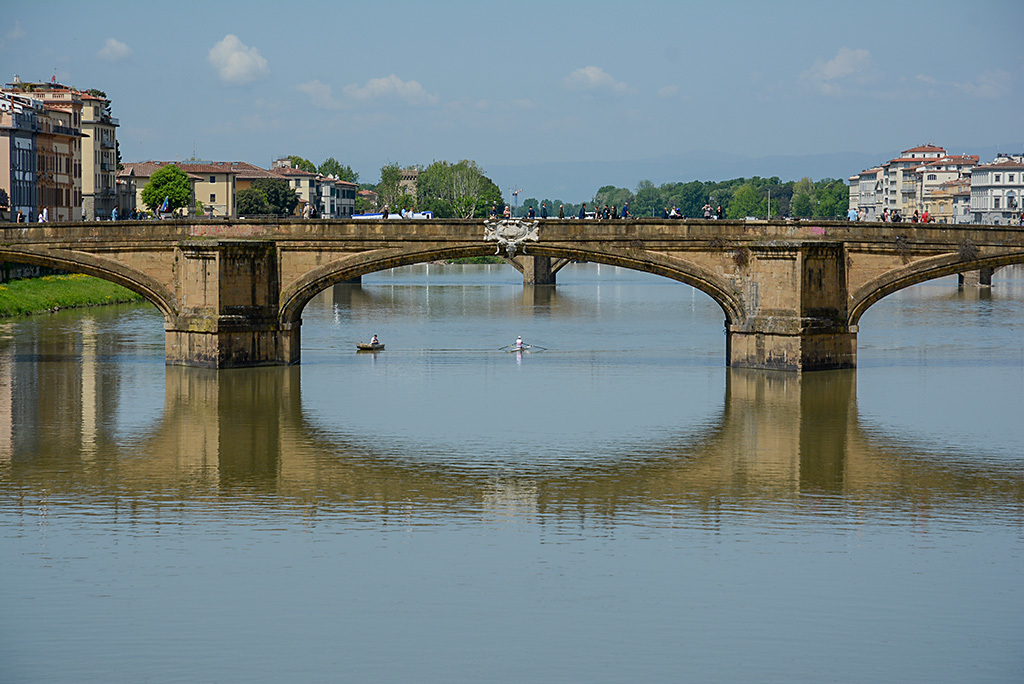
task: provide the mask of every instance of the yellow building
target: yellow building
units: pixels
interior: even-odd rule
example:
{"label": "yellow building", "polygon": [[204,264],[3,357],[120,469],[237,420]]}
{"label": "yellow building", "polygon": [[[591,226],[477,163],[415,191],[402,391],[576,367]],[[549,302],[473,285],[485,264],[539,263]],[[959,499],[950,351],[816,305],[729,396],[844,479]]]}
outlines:
{"label": "yellow building", "polygon": [[236,200],[237,195],[236,178],[237,174],[231,162],[180,162],[178,166],[197,179],[193,186],[196,205],[202,204],[203,214],[212,217],[237,217]]}
{"label": "yellow building", "polygon": [[122,163],[121,176],[129,174],[134,177],[136,190],[135,203],[138,208],[143,211],[154,211],[156,207],[147,207],[142,198],[142,192],[153,174],[165,167],[171,165],[177,166],[187,173],[192,184],[192,194],[187,214],[193,215],[196,201],[195,187],[201,178],[185,170],[184,165],[176,162],[148,161],[144,162]]}
{"label": "yellow building", "polygon": [[[84,137],[82,143],[82,191],[83,199],[82,204],[84,219],[89,220],[96,218],[109,219],[114,208],[117,204],[116,187],[117,174],[116,141],[116,131],[119,121],[111,116],[110,103],[98,90],[82,93],[83,108],[82,125]],[[119,210],[122,217],[131,209],[122,205]]]}

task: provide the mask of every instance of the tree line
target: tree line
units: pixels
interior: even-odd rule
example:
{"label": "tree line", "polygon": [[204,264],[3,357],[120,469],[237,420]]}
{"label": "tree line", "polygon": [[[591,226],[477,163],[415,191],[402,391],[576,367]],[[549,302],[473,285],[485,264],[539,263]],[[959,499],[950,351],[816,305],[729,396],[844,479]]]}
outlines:
{"label": "tree line", "polygon": [[[806,177],[798,181],[782,182],[778,177],[764,178],[757,176],[717,182],[707,181],[674,182],[657,186],[649,180],[640,181],[635,191],[610,185],[602,186],[586,204],[588,212],[614,206],[620,211],[628,203],[630,213],[634,218],[661,217],[674,208],[684,218],[703,218],[705,205],[710,205],[713,212],[721,205],[725,217],[731,219],[751,217],[764,218],[770,215],[774,218],[843,218],[848,208],[849,187],[841,180],[827,178],[815,182]],[[532,207],[539,215],[541,202],[546,203],[549,216],[557,216],[560,205],[564,205],[565,216],[577,216],[584,203],[570,203],[557,199],[538,199],[530,196],[515,212],[518,217],[526,216]]]}
{"label": "tree line", "polygon": [[[660,217],[673,210],[684,219],[704,217],[706,204],[715,212],[720,205],[723,215],[730,219],[781,217],[830,219],[844,217],[848,208],[849,188],[842,180],[827,178],[816,181],[806,177],[798,181],[781,181],[777,176],[769,178],[755,177],[721,181],[670,182],[657,186],[649,180],[641,180],[634,191],[611,185],[601,186],[586,203],[588,212],[614,206],[620,213],[626,204],[633,218]],[[403,169],[397,164],[387,164],[381,168],[377,184],[360,183],[360,188],[377,192],[377,206],[372,206],[363,197],[356,197],[356,213],[379,211],[385,206],[395,213],[404,210],[430,211],[438,218],[486,218],[492,211],[503,212],[506,204],[498,187],[474,160],[463,160],[456,162],[436,161],[417,172],[414,191],[402,181]],[[299,199],[285,181],[262,179],[238,193],[237,209],[241,215],[291,214]],[[144,203],[153,208],[169,195],[171,207],[187,205],[189,190],[187,178],[174,166],[156,173],[143,192]],[[578,215],[584,203],[567,202],[559,199],[529,197],[514,210],[515,216],[526,217],[531,208],[540,216],[542,203],[546,203],[548,216],[558,216],[560,207],[566,217]],[[317,166],[302,157],[290,156],[293,166],[358,184],[359,174],[330,156]]]}

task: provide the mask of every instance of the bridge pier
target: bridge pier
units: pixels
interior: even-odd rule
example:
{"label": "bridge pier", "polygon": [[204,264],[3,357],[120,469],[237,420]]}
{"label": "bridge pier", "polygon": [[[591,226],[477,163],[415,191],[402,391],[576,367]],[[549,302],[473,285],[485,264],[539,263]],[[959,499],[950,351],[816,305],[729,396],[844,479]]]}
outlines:
{"label": "bridge pier", "polygon": [[994,268],[985,268],[976,271],[972,271],[958,274],[958,285],[962,287],[964,286],[983,287],[991,287],[991,282]]}
{"label": "bridge pier", "polygon": [[802,371],[852,368],[856,366],[856,327],[846,324],[847,299],[846,254],[841,243],[754,245],[742,253],[740,275],[736,283],[742,290],[747,317],[727,326],[727,364],[733,367]]}
{"label": "bridge pier", "polygon": [[546,256],[539,256],[519,255],[512,259],[506,259],[507,262],[523,274],[523,280],[524,286],[545,285],[556,285],[556,272],[568,263],[569,259],[559,259]]}
{"label": "bridge pier", "polygon": [[219,368],[286,365],[298,362],[300,350],[300,330],[298,322],[290,326],[281,326],[278,321],[279,277],[276,244],[272,241],[205,241],[180,244],[176,249],[174,264],[175,294],[179,303],[179,313],[166,327],[165,351],[167,364]]}

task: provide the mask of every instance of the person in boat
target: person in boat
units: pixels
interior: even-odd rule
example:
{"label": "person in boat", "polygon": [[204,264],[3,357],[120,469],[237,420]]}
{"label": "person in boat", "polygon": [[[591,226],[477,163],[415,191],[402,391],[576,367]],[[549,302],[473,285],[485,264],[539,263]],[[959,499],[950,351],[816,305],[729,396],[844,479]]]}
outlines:
{"label": "person in boat", "polygon": [[370,342],[371,345],[376,345],[380,344],[378,337],[375,333]]}
{"label": "person in boat", "polygon": [[514,346],[515,348],[520,350],[523,349],[524,345],[521,336],[517,336]]}

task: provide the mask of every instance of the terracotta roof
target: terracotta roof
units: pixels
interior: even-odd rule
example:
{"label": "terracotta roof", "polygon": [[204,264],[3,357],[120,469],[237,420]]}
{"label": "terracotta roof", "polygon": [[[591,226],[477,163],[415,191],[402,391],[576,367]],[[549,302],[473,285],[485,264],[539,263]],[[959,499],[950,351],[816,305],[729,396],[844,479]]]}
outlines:
{"label": "terracotta roof", "polygon": [[976,169],[981,170],[1020,169],[1024,169],[1024,163],[1015,161],[998,161],[975,167]]}
{"label": "terracotta roof", "polygon": [[189,172],[201,174],[222,173],[235,173],[231,166],[232,162],[180,162],[175,164],[184,170]]}
{"label": "terracotta roof", "polygon": [[909,153],[920,152],[940,152],[945,154],[946,150],[944,148],[930,144],[925,145],[901,151],[901,155],[905,155]]}
{"label": "terracotta roof", "polygon": [[173,165],[177,166],[189,176],[192,180],[202,180],[202,178],[194,173],[190,173],[188,169],[182,168],[182,164],[173,162],[147,161],[134,163],[129,162],[122,164],[125,171],[132,170],[137,178],[149,178],[157,171],[167,166]]}
{"label": "terracotta roof", "polygon": [[286,167],[282,166],[275,169],[275,172],[283,175],[296,176],[310,176],[314,177],[318,174],[305,171],[304,170],[292,167]]}
{"label": "terracotta roof", "polygon": [[928,162],[922,166],[934,166],[952,164],[977,164],[979,160],[978,155],[960,155],[956,156],[947,156],[937,159],[926,161]]}

